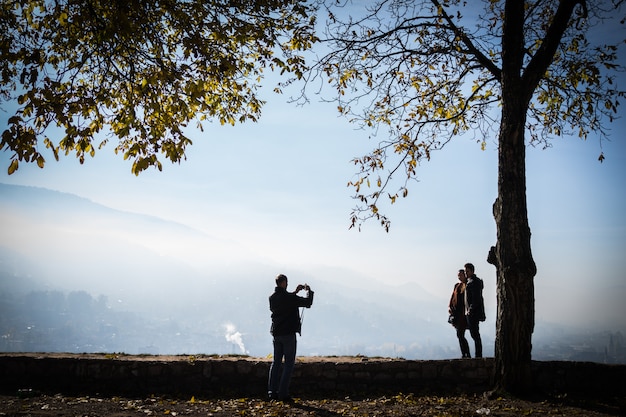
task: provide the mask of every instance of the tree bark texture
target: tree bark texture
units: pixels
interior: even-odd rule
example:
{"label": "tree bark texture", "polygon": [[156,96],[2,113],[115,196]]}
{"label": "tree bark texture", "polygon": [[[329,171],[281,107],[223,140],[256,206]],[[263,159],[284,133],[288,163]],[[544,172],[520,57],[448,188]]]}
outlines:
{"label": "tree bark texture", "polygon": [[497,228],[497,243],[490,257],[497,269],[497,309],[495,355],[495,389],[520,394],[530,391],[532,387],[531,366],[532,335],[534,327],[534,277],[537,269],[532,256],[530,240],[531,234],[528,222],[526,194],[525,153],[524,131],[526,108],[523,97],[513,93],[504,99],[503,116],[499,140],[498,198],[494,204],[494,216]]}

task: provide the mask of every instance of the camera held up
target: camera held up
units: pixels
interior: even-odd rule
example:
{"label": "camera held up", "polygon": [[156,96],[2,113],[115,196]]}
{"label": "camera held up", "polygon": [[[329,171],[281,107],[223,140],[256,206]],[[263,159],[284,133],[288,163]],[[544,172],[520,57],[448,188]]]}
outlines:
{"label": "camera held up", "polygon": [[310,286],[309,288],[308,284],[299,284],[296,289],[296,293],[304,289],[304,290],[308,291],[310,290]]}

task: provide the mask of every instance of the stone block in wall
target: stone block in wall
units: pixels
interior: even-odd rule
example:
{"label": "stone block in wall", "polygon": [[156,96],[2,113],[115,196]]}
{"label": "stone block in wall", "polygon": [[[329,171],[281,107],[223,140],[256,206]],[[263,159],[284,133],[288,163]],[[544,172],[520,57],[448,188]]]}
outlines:
{"label": "stone block in wall", "polygon": [[366,371],[356,371],[353,376],[356,381],[363,380],[369,380],[371,377],[370,372]]}
{"label": "stone block in wall", "polygon": [[249,375],[252,373],[252,369],[254,368],[255,363],[250,361],[238,360],[235,365],[236,369],[236,372],[240,375]]}
{"label": "stone block in wall", "polygon": [[371,380],[376,383],[385,383],[393,380],[394,378],[392,373],[388,373],[379,371],[380,372],[378,372],[372,376]]}
{"label": "stone block in wall", "polygon": [[202,368],[202,376],[205,378],[211,378],[212,374],[212,362],[208,361],[203,361],[201,362]]}
{"label": "stone block in wall", "polygon": [[439,368],[437,364],[432,361],[427,361],[429,362],[424,362],[421,367],[421,379],[428,380],[432,380],[438,377],[439,372]]}
{"label": "stone block in wall", "polygon": [[[442,365],[439,375],[440,377],[448,379],[454,379],[459,378],[460,373],[461,374],[465,375],[465,371],[462,366],[458,366],[459,364],[455,362],[454,367],[449,361],[445,361]],[[458,370],[461,369],[461,372]]]}
{"label": "stone block in wall", "polygon": [[321,376],[326,379],[333,379],[337,378],[338,374],[339,374],[337,370],[331,369],[326,369],[322,372]]}

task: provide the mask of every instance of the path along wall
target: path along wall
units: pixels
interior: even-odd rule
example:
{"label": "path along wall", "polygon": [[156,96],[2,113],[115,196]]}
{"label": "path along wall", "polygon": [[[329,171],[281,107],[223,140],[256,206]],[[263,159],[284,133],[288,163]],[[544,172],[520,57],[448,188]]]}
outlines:
{"label": "path along wall", "polygon": [[[0,354],[0,391],[6,394],[36,392],[55,394],[125,396],[160,395],[205,398],[221,396],[248,397],[265,397],[269,364],[269,359],[229,356],[137,356],[101,354]],[[486,392],[491,387],[494,362],[492,358],[429,361],[357,357],[298,357],[291,385],[293,396],[324,396],[337,398],[405,393],[440,394],[476,393]],[[572,395],[626,397],[626,365],[606,365],[588,362],[533,362],[533,377],[537,388],[546,393]]]}

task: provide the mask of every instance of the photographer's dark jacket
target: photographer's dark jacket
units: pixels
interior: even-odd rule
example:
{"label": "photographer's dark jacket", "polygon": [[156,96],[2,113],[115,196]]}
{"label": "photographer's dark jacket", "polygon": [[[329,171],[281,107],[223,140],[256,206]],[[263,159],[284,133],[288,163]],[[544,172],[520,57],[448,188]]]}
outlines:
{"label": "photographer's dark jacket", "polygon": [[482,293],[484,285],[482,280],[475,275],[468,277],[465,290],[465,314],[474,320],[485,321],[485,313],[483,297]]}
{"label": "photographer's dark jacket", "polygon": [[281,336],[300,333],[301,329],[301,322],[298,307],[303,307],[310,308],[313,302],[314,291],[308,290],[308,297],[300,297],[294,293],[290,293],[284,288],[280,287],[276,287],[274,292],[269,298],[269,302],[272,320],[271,333],[274,336]]}

